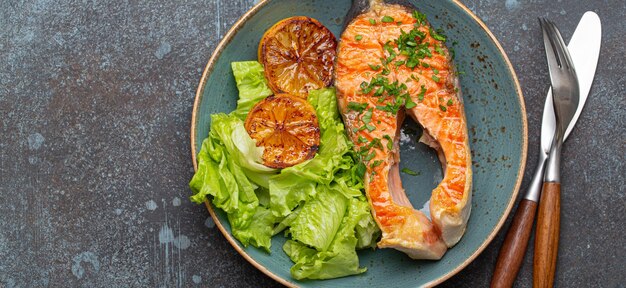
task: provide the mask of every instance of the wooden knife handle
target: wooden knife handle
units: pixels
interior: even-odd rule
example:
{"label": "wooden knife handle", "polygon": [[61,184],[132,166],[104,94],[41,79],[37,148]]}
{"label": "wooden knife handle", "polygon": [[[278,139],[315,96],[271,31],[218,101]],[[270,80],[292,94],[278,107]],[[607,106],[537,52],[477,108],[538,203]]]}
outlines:
{"label": "wooden knife handle", "polygon": [[491,288],[504,288],[512,287],[521,266],[526,250],[530,236],[536,212],[537,203],[531,200],[523,199],[519,204],[508,232],[499,253],[491,283]]}
{"label": "wooden knife handle", "polygon": [[547,182],[543,184],[538,213],[534,251],[533,278],[533,287],[538,288],[544,288],[553,287],[557,259],[560,223],[560,183],[553,183]]}

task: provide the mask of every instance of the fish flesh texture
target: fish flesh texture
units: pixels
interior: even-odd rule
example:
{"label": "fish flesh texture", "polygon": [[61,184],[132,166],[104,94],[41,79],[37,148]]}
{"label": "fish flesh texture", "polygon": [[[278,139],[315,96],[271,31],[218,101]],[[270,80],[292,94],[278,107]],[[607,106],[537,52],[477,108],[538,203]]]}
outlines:
{"label": "fish flesh texture", "polygon": [[[427,21],[425,15],[403,3],[387,3],[380,0],[355,0],[339,42],[335,72],[335,83],[338,93],[338,105],[349,135],[366,167],[364,179],[366,192],[375,220],[382,231],[382,237],[378,244],[379,248],[395,248],[415,259],[440,259],[449,247],[454,246],[461,238],[465,231],[471,208],[471,194],[472,172],[466,120],[457,74],[453,64],[451,52],[445,45],[445,36],[433,29]],[[407,114],[423,127],[422,142],[435,149],[442,163],[443,179],[432,192],[430,200],[430,219],[412,206],[402,186],[399,168],[399,143],[400,127]],[[420,187],[410,187],[416,190]]]}

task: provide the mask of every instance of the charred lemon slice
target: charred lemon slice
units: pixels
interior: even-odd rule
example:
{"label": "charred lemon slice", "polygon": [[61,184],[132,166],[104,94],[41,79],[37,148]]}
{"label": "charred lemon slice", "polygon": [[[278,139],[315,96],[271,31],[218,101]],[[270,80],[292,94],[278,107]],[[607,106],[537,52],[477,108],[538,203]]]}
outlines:
{"label": "charred lemon slice", "polygon": [[265,33],[260,42],[258,54],[259,61],[264,65],[265,75],[268,80],[270,88],[276,93],[288,93],[299,97],[306,98],[310,90],[323,88],[332,85],[333,65],[336,55],[336,40],[333,34],[328,29],[315,19],[302,16],[296,16],[279,21]]}
{"label": "charred lemon slice", "polygon": [[249,113],[245,122],[245,127],[249,135],[256,140],[256,145],[264,147],[263,158],[264,165],[273,168],[285,168],[295,165],[313,157],[318,149],[320,141],[320,131],[316,114],[314,108],[304,99],[287,94],[280,94],[268,97],[256,104]]}

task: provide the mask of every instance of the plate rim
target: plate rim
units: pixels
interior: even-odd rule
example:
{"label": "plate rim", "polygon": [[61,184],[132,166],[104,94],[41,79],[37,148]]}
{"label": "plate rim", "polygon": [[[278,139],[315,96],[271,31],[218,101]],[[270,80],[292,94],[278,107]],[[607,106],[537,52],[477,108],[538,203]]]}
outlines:
{"label": "plate rim", "polygon": [[[528,125],[525,104],[522,90],[516,73],[506,53],[497,39],[482,20],[467,7],[458,0],[448,0],[460,8],[466,13],[483,29],[502,56],[508,69],[512,76],[516,93],[521,110],[522,120],[522,150],[518,173],[512,196],[507,205],[503,214],[485,240],[468,258],[455,268],[438,278],[423,285],[430,288],[447,280],[465,268],[477,257],[482,253],[495,237],[507,219],[518,196],[526,165],[528,140]],[[214,70],[214,65],[226,46],[231,42],[234,35],[241,29],[243,24],[253,16],[263,7],[272,0],[261,0],[241,16],[229,29],[217,45],[203,71],[195,96],[191,119],[191,153],[194,172],[197,171],[196,138],[196,126],[198,119],[199,105],[202,99],[205,85],[209,75]],[[237,244],[237,240],[225,229],[208,200],[204,200],[204,204],[219,230],[238,253],[257,269],[276,281],[288,287],[300,287],[297,283],[291,282],[273,273],[250,256]]]}

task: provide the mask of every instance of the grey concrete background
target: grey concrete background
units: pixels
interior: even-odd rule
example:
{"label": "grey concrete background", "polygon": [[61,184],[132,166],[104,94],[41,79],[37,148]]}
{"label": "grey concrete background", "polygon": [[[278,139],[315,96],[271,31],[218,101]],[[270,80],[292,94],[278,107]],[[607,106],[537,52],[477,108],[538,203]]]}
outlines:
{"label": "grey concrete background", "polygon": [[[237,18],[253,5],[253,1],[112,1],[0,1],[0,287],[49,287],[71,286],[94,287],[220,287],[279,286],[240,257],[219,233],[204,207],[190,204],[187,184],[192,175],[189,145],[189,125],[195,89],[207,60],[220,39]],[[465,0],[465,4],[482,18],[501,42],[516,69],[525,95],[529,124],[529,158],[522,189],[526,188],[536,160],[542,105],[549,80],[536,16],[548,16],[560,26],[567,40],[585,10],[595,10],[603,20],[603,46],[595,82],[585,109],[564,150],[561,241],[556,283],[560,287],[624,287],[626,283],[626,201],[625,194],[626,44],[626,1]],[[486,287],[503,237],[503,230],[481,255],[464,270],[445,283],[444,287]],[[531,287],[532,245],[515,286]]]}

